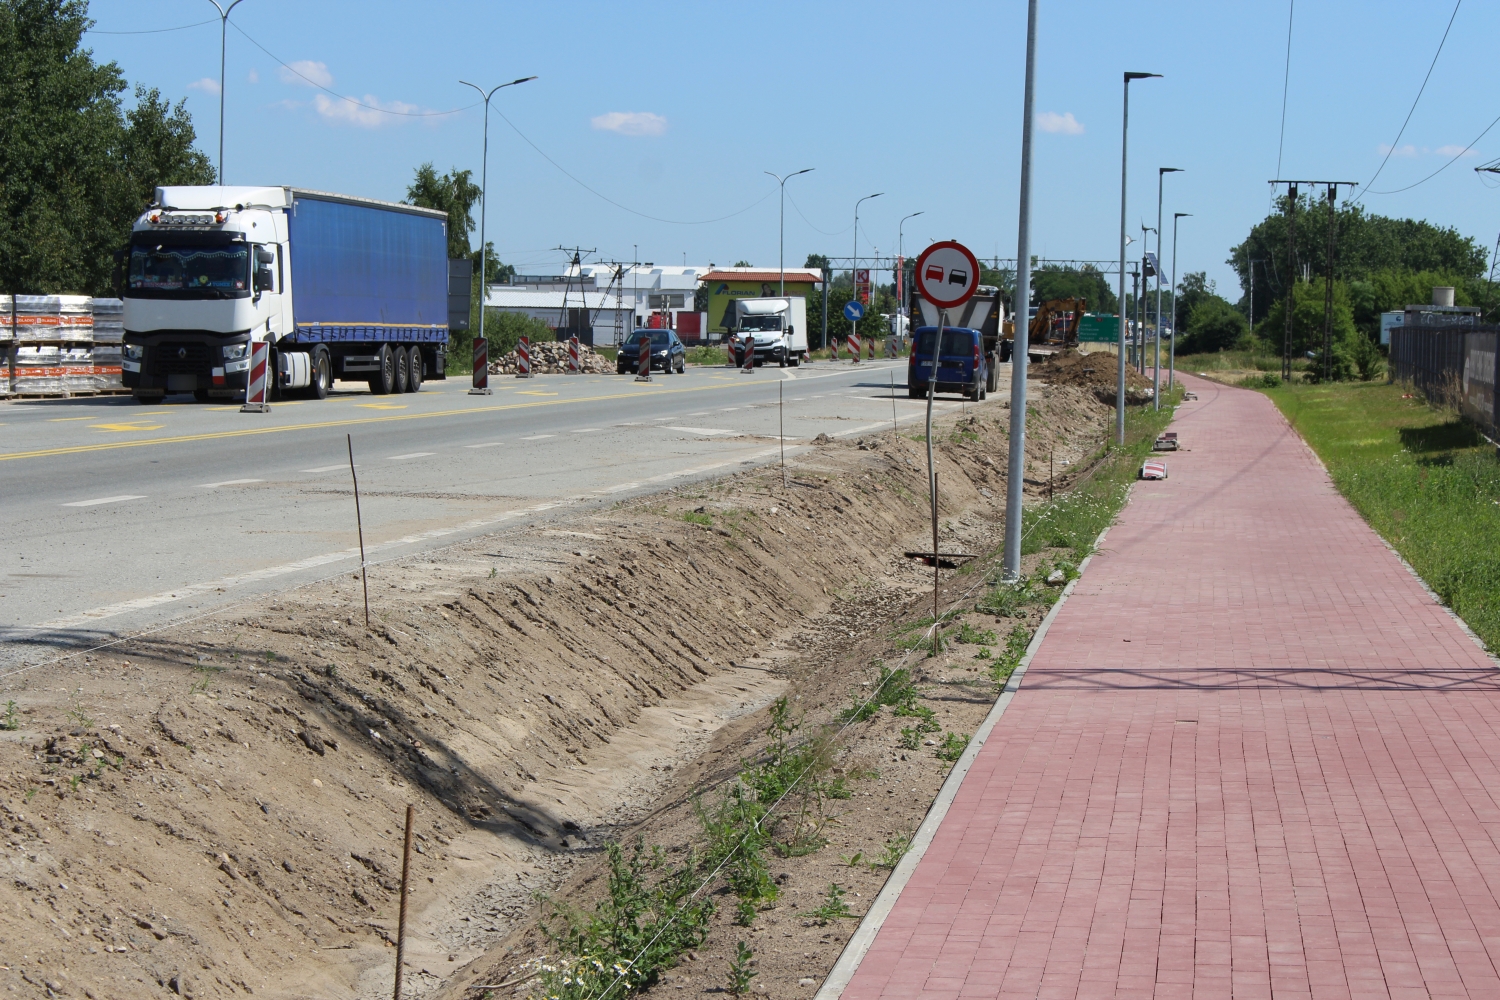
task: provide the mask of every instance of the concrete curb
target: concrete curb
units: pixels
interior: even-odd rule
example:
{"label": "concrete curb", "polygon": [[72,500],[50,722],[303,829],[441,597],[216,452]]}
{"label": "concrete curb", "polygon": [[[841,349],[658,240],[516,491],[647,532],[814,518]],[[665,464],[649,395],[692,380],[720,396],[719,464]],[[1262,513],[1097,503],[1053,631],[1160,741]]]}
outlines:
{"label": "concrete curb", "polygon": [[[849,983],[936,834],[975,759],[1017,692],[1026,671],[1055,619],[1075,588],[1093,557],[1093,552],[1080,563],[1078,577],[1068,583],[1037,629],[1022,658],[996,702],[970,741],[965,752],[951,770],[902,859],[887,880],[815,996],[813,1000],[838,1000]],[[1094,552],[1101,548],[1108,531],[1107,526],[1094,541]]]}

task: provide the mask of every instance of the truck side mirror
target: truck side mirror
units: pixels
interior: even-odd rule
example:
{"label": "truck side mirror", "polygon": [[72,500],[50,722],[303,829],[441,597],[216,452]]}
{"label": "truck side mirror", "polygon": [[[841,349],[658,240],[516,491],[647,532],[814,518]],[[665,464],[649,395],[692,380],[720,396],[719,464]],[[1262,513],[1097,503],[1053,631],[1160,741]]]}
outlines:
{"label": "truck side mirror", "polygon": [[269,267],[263,267],[256,268],[253,285],[255,292],[270,291],[274,289],[273,274]]}
{"label": "truck side mirror", "polygon": [[257,265],[268,266],[275,263],[275,256],[274,252],[262,249],[257,249],[256,254]]}

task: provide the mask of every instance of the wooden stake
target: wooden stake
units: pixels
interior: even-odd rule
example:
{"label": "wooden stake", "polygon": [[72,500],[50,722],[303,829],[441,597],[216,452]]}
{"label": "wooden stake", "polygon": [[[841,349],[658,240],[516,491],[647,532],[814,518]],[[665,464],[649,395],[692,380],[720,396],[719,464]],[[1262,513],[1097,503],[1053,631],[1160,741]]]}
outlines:
{"label": "wooden stake", "polygon": [[414,806],[408,804],[406,808],[404,845],[398,925],[394,995],[394,1000],[401,1000],[403,980],[404,944],[409,886],[409,874],[412,850],[414,818]]}

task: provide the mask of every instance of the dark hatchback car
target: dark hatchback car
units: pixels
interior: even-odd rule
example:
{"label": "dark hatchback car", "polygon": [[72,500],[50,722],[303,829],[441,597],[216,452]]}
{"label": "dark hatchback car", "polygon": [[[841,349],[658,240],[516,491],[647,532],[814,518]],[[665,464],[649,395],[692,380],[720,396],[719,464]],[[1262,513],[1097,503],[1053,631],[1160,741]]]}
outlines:
{"label": "dark hatchback car", "polygon": [[617,374],[633,374],[638,372],[640,339],[649,336],[651,343],[651,368],[665,374],[685,372],[685,347],[674,331],[659,329],[639,329],[619,347],[617,355]]}
{"label": "dark hatchback car", "polygon": [[[977,401],[987,396],[988,368],[983,349],[983,334],[976,329],[943,327],[941,341],[938,345],[936,392],[956,392]],[[934,343],[937,333],[936,327],[923,327],[916,331],[909,361],[908,387],[910,398],[926,397],[933,364]]]}

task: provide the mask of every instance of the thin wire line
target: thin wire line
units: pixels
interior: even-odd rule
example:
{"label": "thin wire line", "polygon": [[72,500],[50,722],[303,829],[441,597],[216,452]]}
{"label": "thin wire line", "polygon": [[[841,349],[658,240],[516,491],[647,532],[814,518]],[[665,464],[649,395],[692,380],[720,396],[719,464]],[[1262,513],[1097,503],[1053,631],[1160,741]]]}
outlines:
{"label": "thin wire line", "polygon": [[807,225],[819,233],[826,236],[835,236],[847,233],[854,223],[837,231],[832,232],[823,230],[812,223],[802,211],[790,194],[787,200],[793,204],[794,209]]}
{"label": "thin wire line", "polygon": [[231,20],[229,24],[254,45],[285,69],[314,87],[353,105],[384,114],[403,117],[438,117],[452,115],[479,106],[479,102],[446,111],[430,112],[411,112],[395,111],[364,103],[334,91],[303,74],[267,49]]}
{"label": "thin wire line", "polygon": [[539,147],[497,108],[492,108],[493,113],[497,114],[522,140],[554,167],[581,187],[607,203],[631,214],[654,221],[676,225],[704,225],[724,221],[745,213],[767,200],[777,190],[773,188],[760,198],[739,210],[717,218],[702,220],[675,220],[657,217],[633,209],[610,198],[592,187],[570,172]]}
{"label": "thin wire line", "polygon": [[[1422,84],[1406,116],[1395,140],[1388,149],[1379,168],[1367,184],[1363,193],[1351,204],[1358,204],[1366,194],[1372,193],[1369,188],[1379,176],[1397,147],[1423,93],[1438,60],[1462,2],[1462,0],[1457,0],[1449,21],[1435,53],[1432,59]],[[1446,163],[1443,168],[1439,168],[1432,176],[1446,168]],[[1372,192],[1376,193],[1396,193],[1394,192]],[[1419,180],[1418,184],[1423,183]]]}
{"label": "thin wire line", "polygon": [[169,28],[121,31],[94,29],[85,29],[85,34],[117,35],[135,35],[174,32],[212,23],[218,18],[211,18],[206,20]]}
{"label": "thin wire line", "polygon": [[1398,193],[1409,190],[1429,180],[1445,170],[1463,156],[1489,132],[1496,124],[1500,124],[1500,117],[1497,117],[1473,141],[1446,163],[1430,174],[1420,180],[1401,188],[1385,191],[1372,191],[1367,188],[1360,197],[1371,194],[1384,195]]}
{"label": "thin wire line", "polygon": [[1290,58],[1295,0],[1289,0],[1289,11],[1284,75],[1283,102],[1280,130],[1276,176],[1281,177],[1282,160],[1284,147],[1285,126],[1289,87]]}

